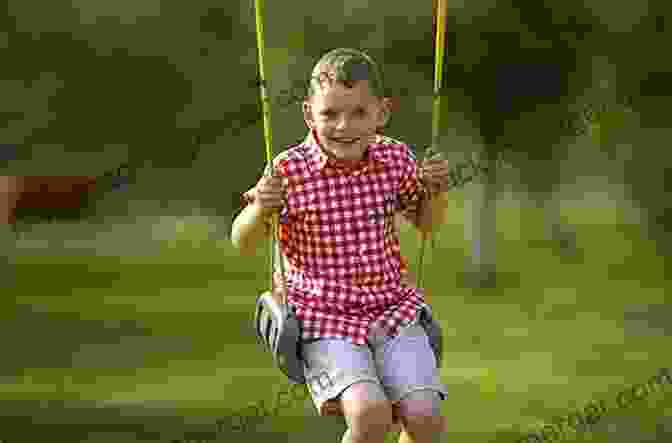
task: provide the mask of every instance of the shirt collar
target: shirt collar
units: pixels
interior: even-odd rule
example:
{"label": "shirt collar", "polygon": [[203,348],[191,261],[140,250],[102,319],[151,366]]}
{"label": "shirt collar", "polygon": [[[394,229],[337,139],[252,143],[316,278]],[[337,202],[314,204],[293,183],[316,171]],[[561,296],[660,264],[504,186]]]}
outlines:
{"label": "shirt collar", "polygon": [[[318,171],[323,170],[328,165],[334,167],[336,162],[328,156],[318,142],[319,138],[314,130],[310,130],[303,143],[307,149],[309,159]],[[368,156],[366,161],[362,162],[356,169],[368,166],[373,163],[384,164],[388,162],[388,158],[384,153],[382,149],[382,136],[376,133],[375,142],[369,144],[367,152]]]}

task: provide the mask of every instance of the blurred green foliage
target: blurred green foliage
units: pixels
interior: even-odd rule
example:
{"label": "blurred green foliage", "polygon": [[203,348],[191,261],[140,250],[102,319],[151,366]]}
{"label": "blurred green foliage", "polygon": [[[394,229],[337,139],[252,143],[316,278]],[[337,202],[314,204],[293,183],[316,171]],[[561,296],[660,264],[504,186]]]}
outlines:
{"label": "blurred green foliage", "polygon": [[[0,17],[4,47],[0,89],[6,90],[0,116],[5,119],[0,142],[20,144],[20,160],[6,167],[24,174],[99,174],[126,160],[139,174],[139,181],[155,198],[192,199],[225,212],[236,208],[238,192],[253,182],[263,159],[259,98],[253,81],[257,76],[253,2],[201,2],[192,5],[147,0],[134,4],[53,0],[46,10],[34,0],[10,0],[5,15]],[[651,91],[669,90],[669,61],[643,57],[664,28],[664,2],[648,2],[648,10],[633,4],[614,10],[578,0],[559,2],[486,1],[451,4],[448,20],[445,105],[451,112],[462,113],[481,134],[488,150],[500,151],[505,145],[538,161],[536,168],[524,167],[523,183],[543,195],[559,178],[555,162],[567,154],[556,144],[566,135],[561,126],[569,104],[594,82],[593,55],[608,54],[609,62],[618,68],[617,96],[633,96],[636,110],[650,117],[650,125],[661,119],[649,109],[657,103]],[[302,1],[288,9],[270,2],[267,8],[267,59],[271,92],[277,103],[285,102],[282,92],[305,80],[312,65],[323,52],[339,45],[365,49],[382,63],[391,92],[408,91],[388,132],[423,147],[429,143],[429,117],[417,107],[417,99],[431,94],[433,59],[431,5],[399,4],[372,0],[325,5]],[[289,111],[276,110],[276,152],[303,137],[304,127],[296,105]],[[53,171],[57,152],[63,152],[60,170]],[[454,127],[447,114],[446,129]],[[629,25],[627,36],[619,31]]]}

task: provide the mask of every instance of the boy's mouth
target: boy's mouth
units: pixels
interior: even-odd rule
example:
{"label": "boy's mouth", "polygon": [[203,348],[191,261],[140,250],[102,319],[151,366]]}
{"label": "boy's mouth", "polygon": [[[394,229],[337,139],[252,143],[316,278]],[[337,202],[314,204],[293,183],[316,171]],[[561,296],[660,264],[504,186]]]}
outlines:
{"label": "boy's mouth", "polygon": [[347,145],[351,145],[359,141],[361,139],[359,138],[350,138],[340,137],[338,138],[328,137],[329,140],[336,143],[341,144]]}

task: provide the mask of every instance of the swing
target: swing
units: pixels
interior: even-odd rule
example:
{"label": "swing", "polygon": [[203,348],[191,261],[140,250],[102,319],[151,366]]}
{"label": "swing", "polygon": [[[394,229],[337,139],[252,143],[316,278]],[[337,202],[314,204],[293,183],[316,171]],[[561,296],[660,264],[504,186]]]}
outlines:
{"label": "swing", "polygon": [[[288,378],[294,384],[306,384],[300,350],[301,331],[299,322],[296,317],[294,307],[288,304],[286,298],[285,263],[278,244],[278,213],[272,216],[269,254],[270,280],[270,290],[263,293],[257,298],[254,320],[257,338],[260,344],[271,353],[275,364]],[[264,68],[263,0],[255,0],[257,41],[258,47],[260,88],[263,111],[264,130],[266,150],[267,174],[278,174],[273,168],[272,159],[270,113],[269,97],[267,93]],[[432,145],[425,151],[425,155],[430,155],[438,145],[439,133],[440,87],[441,85],[445,23],[445,0],[438,0],[437,13],[436,57],[434,91],[433,116]],[[419,319],[427,334],[436,358],[437,367],[441,367],[443,351],[443,340],[441,326],[434,318],[430,309],[422,309]],[[418,264],[417,287],[421,288],[424,256],[427,239],[427,234],[423,233],[420,248]],[[275,263],[278,259],[282,286],[278,290],[274,277]]]}

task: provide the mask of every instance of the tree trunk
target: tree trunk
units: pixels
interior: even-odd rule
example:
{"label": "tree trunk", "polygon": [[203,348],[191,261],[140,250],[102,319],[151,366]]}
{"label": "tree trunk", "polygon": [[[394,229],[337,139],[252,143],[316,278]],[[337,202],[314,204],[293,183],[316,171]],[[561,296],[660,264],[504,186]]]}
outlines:
{"label": "tree trunk", "polygon": [[465,212],[468,218],[465,222],[465,237],[471,240],[471,256],[466,268],[466,284],[470,287],[494,287],[496,282],[496,207],[498,190],[497,181],[497,167],[496,153],[486,149],[484,158],[479,164],[480,170],[479,179],[469,186],[468,196],[465,202]]}

